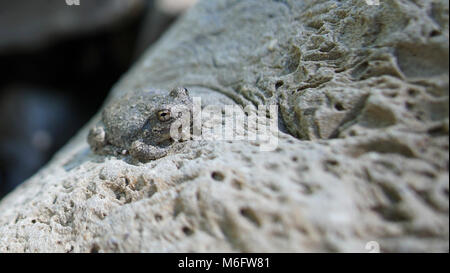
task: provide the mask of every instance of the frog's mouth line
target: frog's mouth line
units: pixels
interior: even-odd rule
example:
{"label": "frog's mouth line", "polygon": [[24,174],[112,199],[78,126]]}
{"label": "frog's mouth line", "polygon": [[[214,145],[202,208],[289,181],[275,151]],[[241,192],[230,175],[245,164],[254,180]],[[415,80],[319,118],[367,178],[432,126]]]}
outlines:
{"label": "frog's mouth line", "polygon": [[[167,134],[159,135],[160,136],[157,142],[153,141],[145,141],[145,139],[141,140],[147,145],[154,146],[158,146],[164,148],[169,146],[175,142],[171,136],[170,137],[170,132],[167,132]],[[138,137],[133,137],[131,143],[131,144],[125,145],[117,145],[108,141],[106,145],[113,147],[114,149],[118,151],[122,154],[124,154],[128,153],[131,148],[132,143],[136,141],[141,139]]]}

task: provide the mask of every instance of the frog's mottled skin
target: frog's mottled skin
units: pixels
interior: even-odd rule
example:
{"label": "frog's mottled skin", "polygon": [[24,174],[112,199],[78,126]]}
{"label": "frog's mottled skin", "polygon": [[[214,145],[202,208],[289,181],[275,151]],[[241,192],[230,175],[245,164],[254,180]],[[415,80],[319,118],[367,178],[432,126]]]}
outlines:
{"label": "frog's mottled skin", "polygon": [[191,115],[193,104],[186,88],[178,87],[169,92],[153,89],[142,91],[131,92],[109,104],[102,112],[102,119],[99,124],[90,130],[88,137],[88,142],[94,152],[99,154],[124,155],[129,154],[138,161],[145,162],[163,157],[167,154],[169,146],[174,142],[170,135],[170,127],[175,121],[179,120],[187,115]]}

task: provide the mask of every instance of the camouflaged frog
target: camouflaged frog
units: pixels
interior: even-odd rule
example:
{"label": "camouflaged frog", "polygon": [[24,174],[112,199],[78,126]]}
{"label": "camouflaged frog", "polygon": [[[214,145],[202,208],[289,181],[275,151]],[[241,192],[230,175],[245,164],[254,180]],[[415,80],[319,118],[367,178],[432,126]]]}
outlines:
{"label": "camouflaged frog", "polygon": [[124,155],[130,154],[131,157],[141,162],[146,162],[160,158],[167,155],[169,148],[174,141],[170,133],[171,127],[175,122],[186,121],[186,115],[192,115],[192,101],[186,88],[178,87],[169,92],[154,89],[131,92],[118,99],[109,104],[102,112],[102,120],[95,127],[90,130],[88,137],[88,142],[92,150],[97,154]]}

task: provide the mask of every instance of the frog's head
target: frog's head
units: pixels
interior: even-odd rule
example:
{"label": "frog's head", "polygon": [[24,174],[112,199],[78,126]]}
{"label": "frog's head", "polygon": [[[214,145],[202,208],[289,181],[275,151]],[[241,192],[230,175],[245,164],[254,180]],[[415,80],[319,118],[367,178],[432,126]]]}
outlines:
{"label": "frog's head", "polygon": [[[192,109],[192,101],[186,88],[178,87],[172,90],[166,98],[161,98],[161,104],[155,106],[142,127],[140,137],[144,143],[155,145],[163,145],[172,140],[171,132],[171,128],[177,124],[191,120],[190,118],[186,119],[187,115],[191,115]],[[184,124],[184,126],[188,126],[191,124]]]}
{"label": "frog's head", "polygon": [[158,90],[152,90],[132,92],[114,101],[105,108],[102,113],[102,122],[98,125],[90,130],[88,141],[92,149],[96,152],[106,146],[113,146],[113,150],[120,151],[124,151],[129,150],[134,141],[140,141],[146,144],[156,146],[166,146],[172,142],[172,138],[170,134],[172,125],[176,122],[185,122],[187,115],[191,115],[193,103],[186,88],[180,87],[172,89],[169,93]]}

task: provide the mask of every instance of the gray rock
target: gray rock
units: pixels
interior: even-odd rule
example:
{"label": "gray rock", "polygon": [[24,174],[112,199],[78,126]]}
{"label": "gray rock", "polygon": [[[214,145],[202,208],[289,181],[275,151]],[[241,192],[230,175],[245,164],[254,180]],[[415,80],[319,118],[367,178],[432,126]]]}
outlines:
{"label": "gray rock", "polygon": [[56,155],[50,164],[0,202],[0,252],[173,252],[186,251],[275,252],[279,251],[312,252],[366,252],[373,248],[388,252],[449,252],[448,94],[448,1],[381,1],[381,6],[369,6],[363,1],[340,1],[204,0],[184,15],[113,88],[109,101],[134,90],[149,88],[169,89],[179,85],[187,87],[193,96],[199,95],[206,104],[279,105],[282,124],[288,132],[279,132],[278,147],[272,152],[261,152],[261,141],[218,141],[194,140],[184,143],[177,152],[149,163],[133,165],[113,156],[108,157],[92,154],[86,141],[87,130],[100,119],[96,117],[69,144]]}

